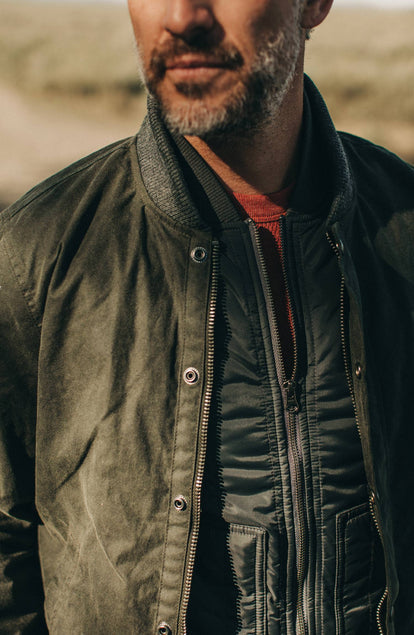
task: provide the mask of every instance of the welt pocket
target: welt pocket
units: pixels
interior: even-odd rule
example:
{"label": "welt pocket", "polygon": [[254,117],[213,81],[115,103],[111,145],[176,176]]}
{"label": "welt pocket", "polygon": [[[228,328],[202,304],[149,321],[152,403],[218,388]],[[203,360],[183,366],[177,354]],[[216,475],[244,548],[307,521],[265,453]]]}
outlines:
{"label": "welt pocket", "polygon": [[336,518],[336,568],[334,598],[335,609],[336,635],[369,635],[376,632],[376,610],[384,589],[383,561],[382,548],[378,534],[372,519],[368,503],[351,508],[338,514]]}
{"label": "welt pocket", "polygon": [[244,635],[266,635],[267,624],[266,605],[267,600],[266,581],[266,565],[267,535],[265,529],[237,524],[230,524],[228,538],[233,568],[238,584],[239,592],[240,621],[242,626],[240,633]]}

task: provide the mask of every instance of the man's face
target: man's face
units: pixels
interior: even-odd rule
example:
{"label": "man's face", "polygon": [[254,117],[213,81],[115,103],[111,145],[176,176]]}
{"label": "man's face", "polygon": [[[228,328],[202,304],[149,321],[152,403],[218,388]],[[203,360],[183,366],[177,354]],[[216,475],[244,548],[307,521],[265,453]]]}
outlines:
{"label": "man's face", "polygon": [[141,72],[148,90],[159,102],[164,119],[170,128],[182,134],[207,137],[225,133],[244,133],[258,128],[277,112],[293,78],[303,43],[303,34],[300,24],[302,0],[129,0],[129,7],[137,43]]}

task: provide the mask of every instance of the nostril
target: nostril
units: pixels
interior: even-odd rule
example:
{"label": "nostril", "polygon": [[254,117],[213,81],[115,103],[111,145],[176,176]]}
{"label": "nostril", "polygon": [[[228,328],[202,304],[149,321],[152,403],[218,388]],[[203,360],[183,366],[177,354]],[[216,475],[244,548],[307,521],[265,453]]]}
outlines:
{"label": "nostril", "polygon": [[186,38],[192,38],[196,32],[200,33],[211,30],[214,27],[215,19],[210,7],[204,4],[199,4],[191,0],[171,0],[168,4],[167,12],[165,16],[164,25],[165,30],[174,35]]}

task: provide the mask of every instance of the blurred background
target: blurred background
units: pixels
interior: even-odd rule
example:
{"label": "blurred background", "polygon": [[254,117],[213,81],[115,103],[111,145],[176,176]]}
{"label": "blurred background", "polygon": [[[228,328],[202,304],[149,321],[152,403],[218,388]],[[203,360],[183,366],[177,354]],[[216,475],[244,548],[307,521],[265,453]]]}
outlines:
{"label": "blurred background", "polygon": [[[145,112],[145,96],[138,82],[134,45],[125,0],[0,0],[0,207],[4,207],[39,181],[80,157],[113,141],[136,133]],[[366,137],[388,148],[414,163],[414,0],[335,0],[334,7],[326,22],[314,31],[308,44],[306,69],[323,93],[337,127]]]}

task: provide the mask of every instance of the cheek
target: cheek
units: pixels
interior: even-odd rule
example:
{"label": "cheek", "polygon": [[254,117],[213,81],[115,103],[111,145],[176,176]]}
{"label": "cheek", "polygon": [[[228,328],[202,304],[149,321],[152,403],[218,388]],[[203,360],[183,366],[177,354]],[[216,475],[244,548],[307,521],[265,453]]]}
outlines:
{"label": "cheek", "polygon": [[135,38],[140,41],[143,30],[143,25],[144,17],[142,8],[141,3],[136,2],[136,0],[129,0],[128,4],[130,17],[135,37]]}
{"label": "cheek", "polygon": [[221,23],[228,39],[240,49],[247,58],[253,56],[258,45],[264,40],[276,38],[288,18],[292,13],[292,4],[294,0],[217,0],[217,18]]}
{"label": "cheek", "polygon": [[156,0],[152,2],[148,2],[144,0],[128,0],[128,6],[132,25],[137,45],[143,57],[148,58],[153,47],[156,42],[159,30],[162,23],[162,16],[159,8],[161,3]]}

